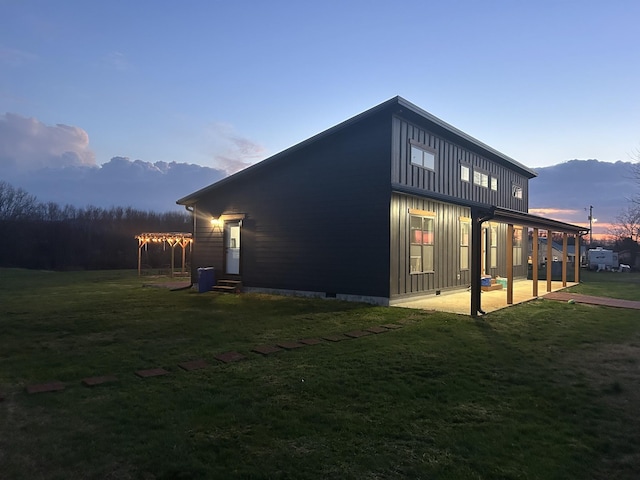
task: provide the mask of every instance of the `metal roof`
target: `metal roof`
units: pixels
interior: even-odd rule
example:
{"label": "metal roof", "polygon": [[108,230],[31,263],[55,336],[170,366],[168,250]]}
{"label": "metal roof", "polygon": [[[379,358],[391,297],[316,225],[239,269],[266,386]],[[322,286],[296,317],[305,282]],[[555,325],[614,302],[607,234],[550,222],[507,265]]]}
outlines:
{"label": "metal roof", "polygon": [[461,143],[470,145],[488,157],[515,168],[530,178],[537,176],[536,172],[469,135],[456,128],[401,97],[396,96],[305,140],[243,170],[177,200],[177,204],[188,206],[196,203],[199,197],[212,190],[262,169],[296,151],[312,144],[323,138],[377,114],[386,113],[390,115],[397,115],[402,116],[408,112],[412,113],[412,118],[424,124],[429,128],[434,127],[442,131],[450,138]]}

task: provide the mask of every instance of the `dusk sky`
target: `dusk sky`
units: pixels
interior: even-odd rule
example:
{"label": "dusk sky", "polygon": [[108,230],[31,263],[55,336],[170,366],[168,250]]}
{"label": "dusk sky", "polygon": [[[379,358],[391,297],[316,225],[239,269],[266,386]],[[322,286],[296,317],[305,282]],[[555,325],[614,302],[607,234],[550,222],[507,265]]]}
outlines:
{"label": "dusk sky", "polygon": [[198,164],[228,174],[280,151],[392,97],[398,95],[533,169],[574,159],[596,159],[609,162],[628,161],[640,145],[640,36],[637,29],[640,7],[638,0],[580,1],[353,1],[149,1],[0,0],[0,165],[25,172],[46,167],[101,166],[115,157],[151,162]]}

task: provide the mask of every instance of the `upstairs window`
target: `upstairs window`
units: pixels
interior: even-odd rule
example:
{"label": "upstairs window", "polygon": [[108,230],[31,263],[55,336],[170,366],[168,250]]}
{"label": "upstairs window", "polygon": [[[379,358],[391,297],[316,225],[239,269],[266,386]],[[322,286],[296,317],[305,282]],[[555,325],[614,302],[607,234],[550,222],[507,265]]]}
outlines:
{"label": "upstairs window", "polygon": [[488,188],[489,184],[489,176],[485,173],[475,170],[474,171],[474,184],[485,188]]}
{"label": "upstairs window", "polygon": [[461,165],[460,176],[461,174],[461,180],[467,182],[471,181],[470,180],[470,170],[469,166],[463,165]]}
{"label": "upstairs window", "polygon": [[498,189],[498,179],[495,177],[491,177],[490,180],[490,187],[492,191],[497,191]]}
{"label": "upstairs window", "polygon": [[512,184],[512,196],[518,199],[522,199],[523,198],[523,194],[522,187],[514,184],[513,186]]}
{"label": "upstairs window", "polygon": [[416,145],[412,143],[410,147],[411,163],[414,165],[431,170],[435,170],[435,152],[422,147]]}

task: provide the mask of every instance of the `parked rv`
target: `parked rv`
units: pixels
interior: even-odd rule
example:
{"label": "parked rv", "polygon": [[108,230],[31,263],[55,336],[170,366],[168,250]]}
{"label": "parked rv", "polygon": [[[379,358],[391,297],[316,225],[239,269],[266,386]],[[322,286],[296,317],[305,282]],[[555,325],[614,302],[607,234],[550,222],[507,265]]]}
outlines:
{"label": "parked rv", "polygon": [[603,271],[611,271],[618,270],[619,266],[618,253],[598,246],[597,248],[588,250],[588,267],[590,270]]}

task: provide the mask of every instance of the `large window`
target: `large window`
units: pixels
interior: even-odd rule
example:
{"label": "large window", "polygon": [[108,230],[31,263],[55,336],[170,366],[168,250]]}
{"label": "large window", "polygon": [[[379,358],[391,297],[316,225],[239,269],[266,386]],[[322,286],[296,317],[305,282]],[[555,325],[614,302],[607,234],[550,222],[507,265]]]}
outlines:
{"label": "large window", "polygon": [[495,225],[491,225],[490,228],[490,268],[497,268],[498,244],[498,227]]}
{"label": "large window", "polygon": [[410,148],[411,152],[411,163],[418,166],[432,170],[435,170],[435,152],[426,149],[418,146],[412,143]]}
{"label": "large window", "polygon": [[410,233],[411,237],[410,242],[410,273],[415,273],[432,272],[434,269],[434,217],[425,217],[410,215]]}
{"label": "large window", "polygon": [[469,270],[469,256],[470,234],[470,222],[468,218],[460,218],[460,270]]}
{"label": "large window", "polygon": [[515,227],[513,231],[513,265],[518,266],[522,265],[522,251],[523,231],[522,227]]}

